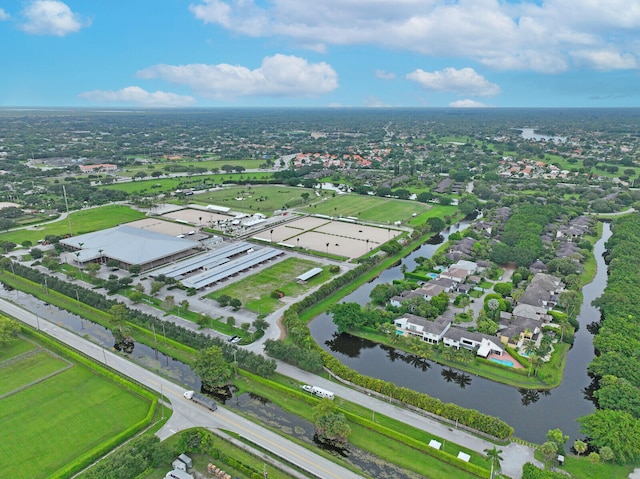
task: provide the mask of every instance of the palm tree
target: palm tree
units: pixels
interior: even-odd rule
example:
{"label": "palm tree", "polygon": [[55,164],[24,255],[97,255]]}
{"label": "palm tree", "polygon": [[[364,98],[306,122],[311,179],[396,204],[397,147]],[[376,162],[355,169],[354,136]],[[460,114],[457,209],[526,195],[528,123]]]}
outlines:
{"label": "palm tree", "polygon": [[448,361],[454,361],[457,355],[457,351],[451,346],[452,347],[446,347],[443,351],[443,358]]}
{"label": "palm tree", "polygon": [[491,463],[491,468],[490,479],[493,479],[495,472],[501,471],[501,462],[503,459],[501,455],[504,451],[497,449],[495,445],[492,449],[484,449],[485,454],[486,452],[487,457]]}
{"label": "palm tree", "polygon": [[529,356],[530,365],[529,376],[531,372],[532,368],[534,372],[534,375],[537,375],[537,370],[540,366],[542,362],[542,358],[536,354],[531,354],[533,355]]}

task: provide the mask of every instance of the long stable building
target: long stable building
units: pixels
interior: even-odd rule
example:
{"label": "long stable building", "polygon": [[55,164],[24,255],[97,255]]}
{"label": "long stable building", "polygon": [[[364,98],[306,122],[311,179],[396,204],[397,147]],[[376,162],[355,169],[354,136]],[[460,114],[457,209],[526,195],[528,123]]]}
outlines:
{"label": "long stable building", "polygon": [[253,268],[284,254],[284,252],[270,247],[257,247],[245,242],[240,242],[228,245],[221,248],[171,265],[152,272],[151,276],[156,277],[162,275],[178,280],[187,288],[194,288],[198,290],[212,285],[249,269]]}
{"label": "long stable building", "polygon": [[133,265],[139,265],[143,271],[155,268],[174,261],[196,254],[201,246],[198,242],[125,225],[117,227],[63,239],[59,243],[75,253],[76,261],[81,265],[92,262],[104,263],[113,260],[119,262],[119,267],[126,269]]}

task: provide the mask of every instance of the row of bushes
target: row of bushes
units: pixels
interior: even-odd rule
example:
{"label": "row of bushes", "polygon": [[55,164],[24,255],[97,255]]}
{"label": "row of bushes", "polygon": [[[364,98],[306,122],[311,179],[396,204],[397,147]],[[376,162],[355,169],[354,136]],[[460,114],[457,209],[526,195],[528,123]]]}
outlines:
{"label": "row of bushes", "polygon": [[393,430],[368,420],[349,412],[342,411],[349,420],[364,427],[372,430],[427,454],[441,461],[482,478],[489,478],[489,471],[482,467],[472,463],[463,461],[457,457],[445,451],[428,446],[422,442],[407,436],[400,434]]}
{"label": "row of bushes", "polygon": [[514,433],[513,428],[498,418],[481,413],[477,410],[465,408],[452,403],[444,403],[438,399],[405,387],[398,387],[394,383],[363,375],[346,366],[327,352],[323,352],[325,367],[338,376],[358,386],[377,392],[444,418],[495,437],[501,439],[507,439]]}
{"label": "row of bushes", "polygon": [[[398,433],[391,429],[376,423],[350,412],[340,409],[347,419],[362,426],[405,444],[413,448],[421,451],[458,468],[484,478],[488,477],[488,471],[480,466],[462,461],[449,453],[427,446],[423,443],[412,438]],[[308,404],[316,404],[319,400],[308,393],[296,390],[274,382],[265,380],[255,375],[244,373],[242,375],[248,377],[253,381],[259,382],[266,385],[270,388],[278,390],[287,395],[303,401]]]}
{"label": "row of bushes", "polygon": [[[197,331],[185,328],[169,321],[163,321],[156,317],[131,308],[127,308],[127,322],[144,330],[151,331],[154,326],[157,332],[163,330],[167,338],[196,350],[205,349],[212,346],[216,346],[222,348],[226,361],[233,362],[233,351],[236,350],[236,356],[239,367],[268,377],[274,374],[276,367],[275,361],[243,349],[239,349],[220,338],[213,338],[202,334]],[[17,275],[36,284],[42,284],[46,282],[47,288],[70,298],[75,301],[77,290],[79,300],[85,305],[106,314],[113,305],[120,304],[116,300],[107,298],[101,293],[68,283],[57,278],[17,263],[13,263],[13,269]],[[2,261],[1,265],[5,271],[11,271],[11,264]]]}
{"label": "row of bushes", "polygon": [[530,463],[526,463],[523,467],[522,479],[565,479],[568,477],[565,474],[541,469]]}

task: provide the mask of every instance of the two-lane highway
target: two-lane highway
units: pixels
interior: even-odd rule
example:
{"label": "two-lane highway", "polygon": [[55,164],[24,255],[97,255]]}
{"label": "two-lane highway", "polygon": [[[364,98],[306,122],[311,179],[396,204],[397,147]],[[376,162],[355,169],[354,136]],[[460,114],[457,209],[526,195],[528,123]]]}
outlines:
{"label": "two-lane highway", "polygon": [[39,329],[53,337],[114,369],[164,395],[172,404],[173,414],[169,421],[157,434],[162,439],[187,428],[198,426],[232,431],[277,456],[319,478],[352,479],[363,477],[305,448],[222,407],[215,412],[211,412],[184,398],[182,387],[143,368],[83,338],[5,300],[0,299],[0,309],[8,315]]}

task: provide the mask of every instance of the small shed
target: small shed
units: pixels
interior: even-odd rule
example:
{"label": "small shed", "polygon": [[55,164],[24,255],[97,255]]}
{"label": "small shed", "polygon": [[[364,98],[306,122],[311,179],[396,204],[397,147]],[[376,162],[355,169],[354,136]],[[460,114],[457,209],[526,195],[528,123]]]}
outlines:
{"label": "small shed", "polygon": [[178,459],[184,463],[187,467],[188,468],[192,468],[193,466],[193,462],[191,458],[185,454],[180,454],[178,457]]}
{"label": "small shed", "polygon": [[186,471],[187,469],[187,467],[185,463],[179,459],[175,459],[172,463],[172,466],[174,470]]}

